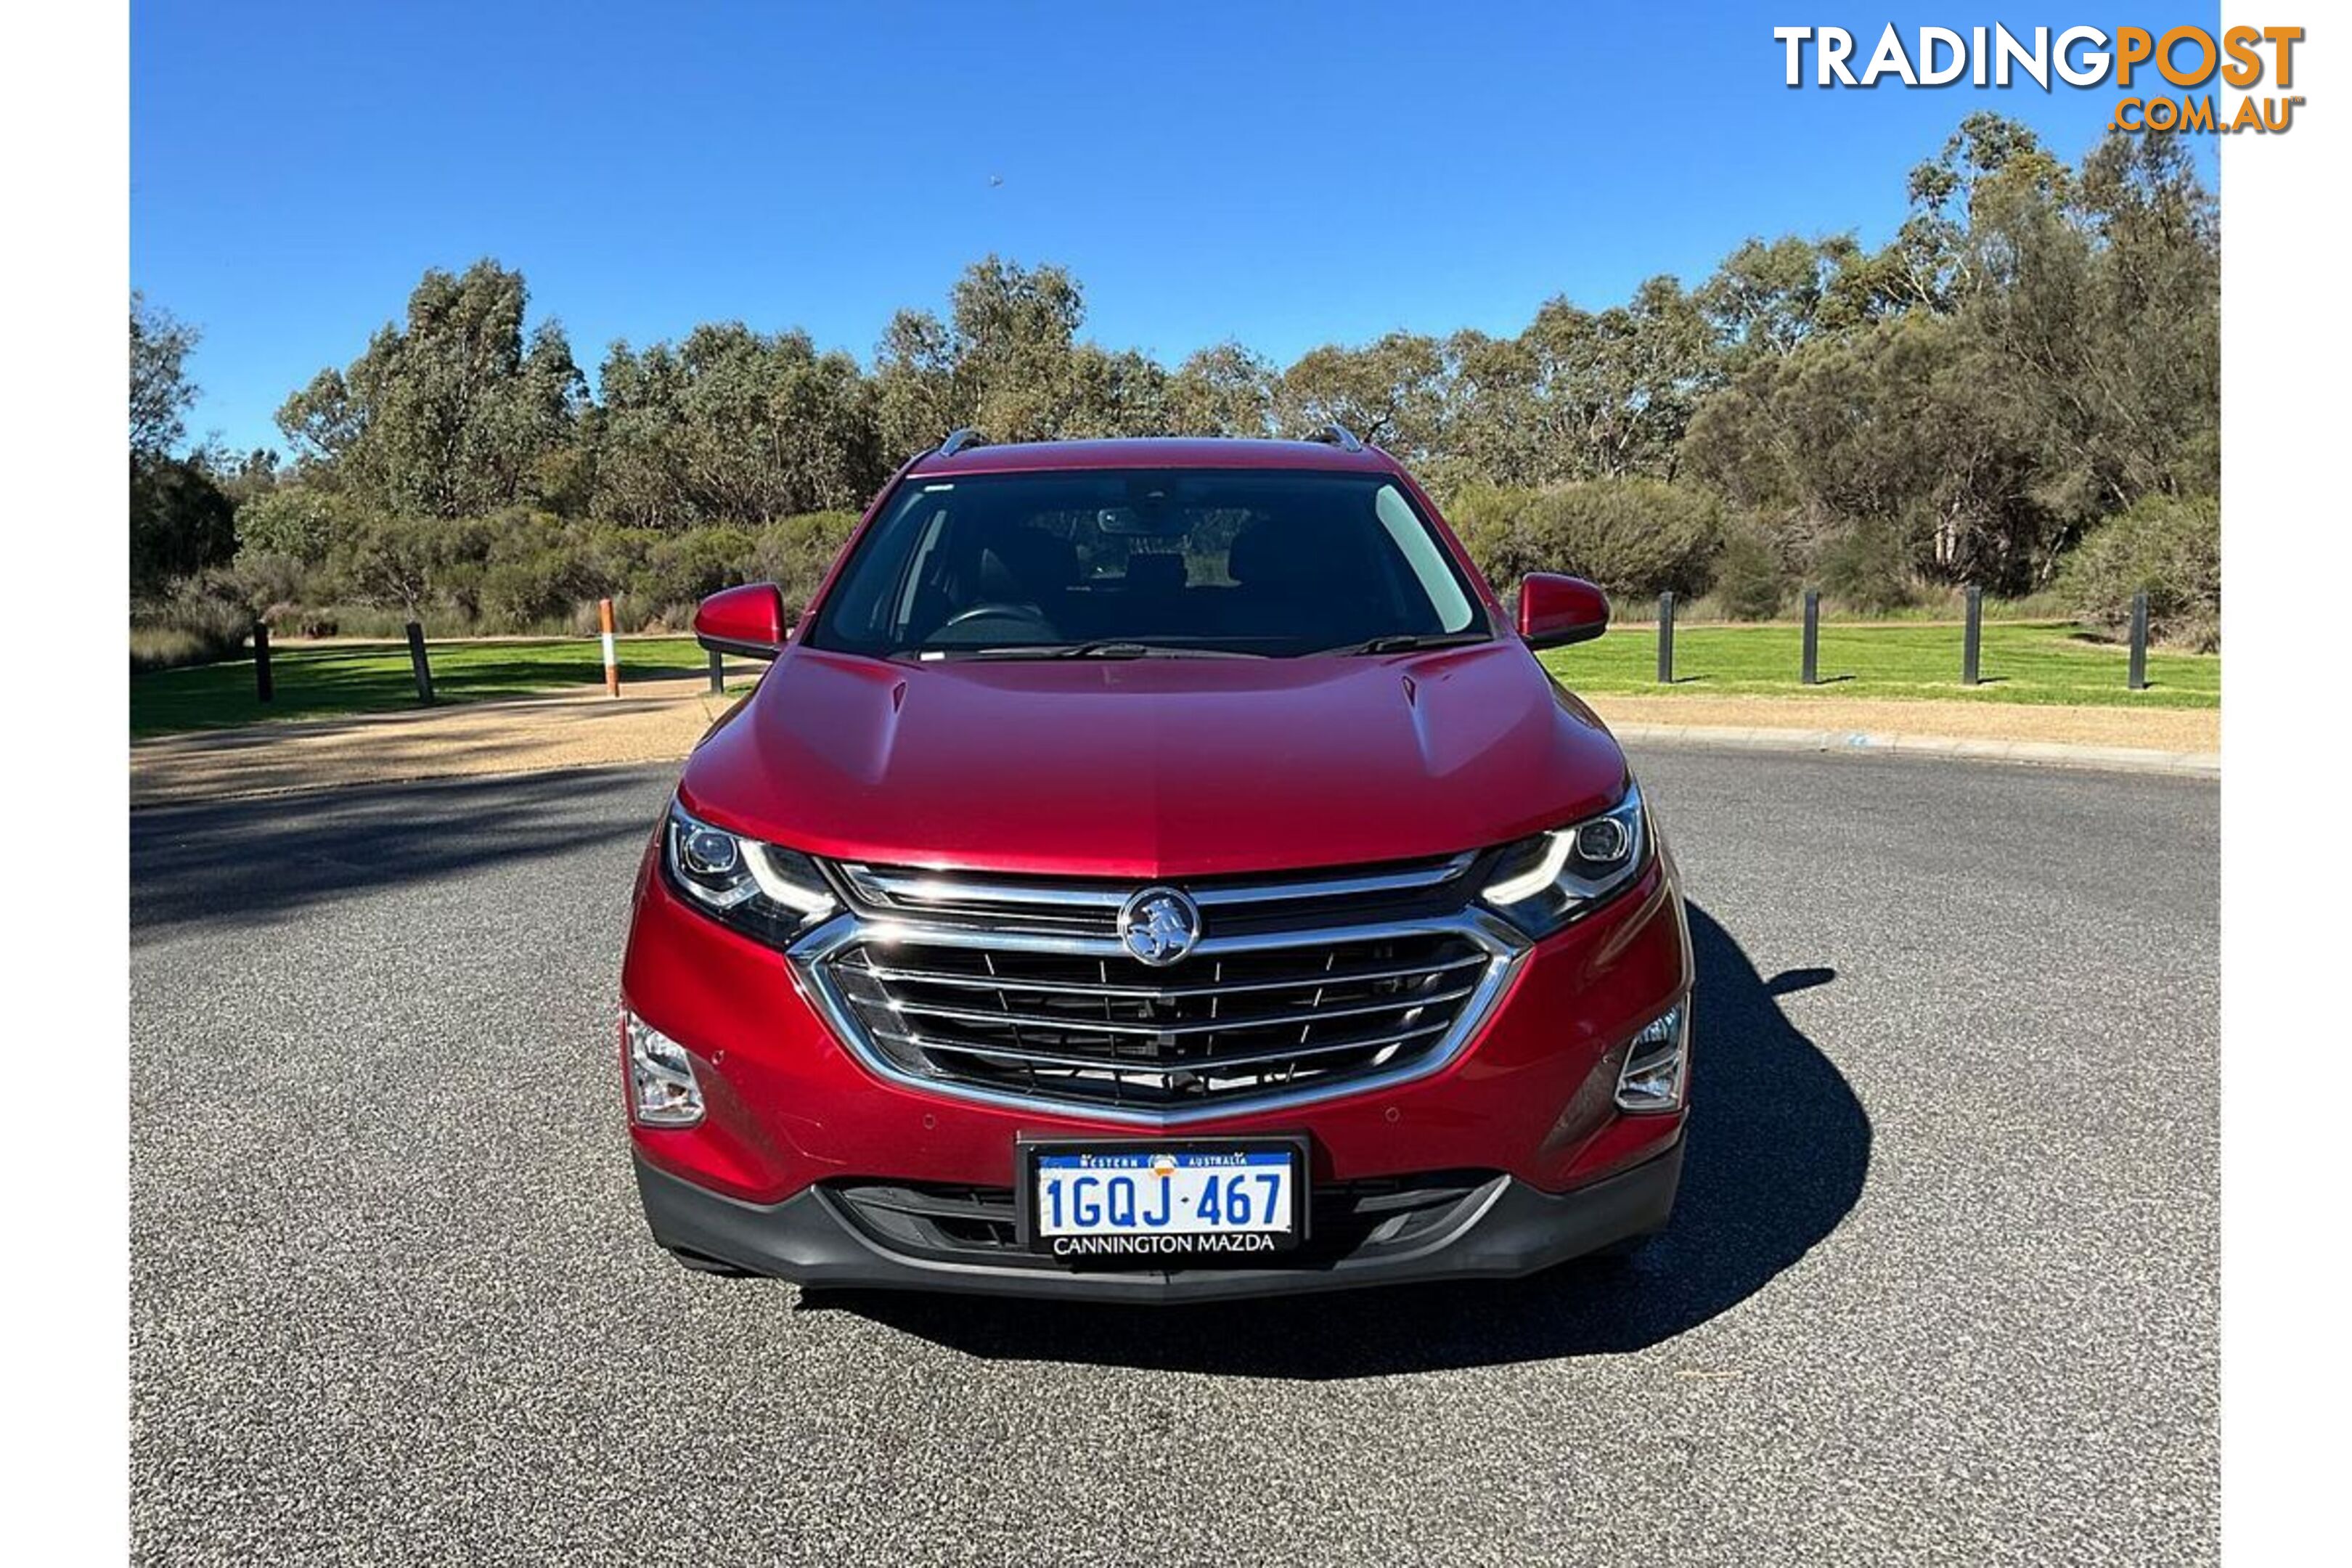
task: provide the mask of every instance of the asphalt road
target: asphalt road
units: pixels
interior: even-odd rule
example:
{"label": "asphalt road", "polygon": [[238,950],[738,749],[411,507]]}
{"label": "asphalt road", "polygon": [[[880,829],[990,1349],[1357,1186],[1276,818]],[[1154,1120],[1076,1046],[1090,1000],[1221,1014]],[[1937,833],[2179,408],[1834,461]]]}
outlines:
{"label": "asphalt road", "polygon": [[933,1562],[2200,1563],[2217,1555],[2217,790],[2204,782],[1869,758],[1671,749],[1636,758],[1685,866],[1702,954],[1696,1126],[1676,1225],[1632,1265],[1578,1265],[1530,1282],[1160,1311],[888,1298],[805,1308],[787,1285],[705,1279],[675,1268],[644,1234],[625,1157],[611,1021],[627,879],[670,773],[637,770],[366,790],[132,816],[131,1069],[133,1543],[142,1562]]}

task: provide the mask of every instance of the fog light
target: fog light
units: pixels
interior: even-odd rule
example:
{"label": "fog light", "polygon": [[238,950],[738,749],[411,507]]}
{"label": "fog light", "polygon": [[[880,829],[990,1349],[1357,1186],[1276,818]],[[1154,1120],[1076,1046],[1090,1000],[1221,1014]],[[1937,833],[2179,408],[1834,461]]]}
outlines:
{"label": "fog light", "polygon": [[699,1123],[705,1113],[704,1099],[690,1058],[684,1048],[631,1012],[624,1012],[624,1026],[627,1053],[631,1113],[644,1126],[683,1127]]}
{"label": "fog light", "polygon": [[1621,1072],[1615,1098],[1619,1109],[1631,1112],[1656,1112],[1675,1110],[1682,1105],[1686,1074],[1689,1002],[1685,1000],[1642,1030],[1633,1042]]}

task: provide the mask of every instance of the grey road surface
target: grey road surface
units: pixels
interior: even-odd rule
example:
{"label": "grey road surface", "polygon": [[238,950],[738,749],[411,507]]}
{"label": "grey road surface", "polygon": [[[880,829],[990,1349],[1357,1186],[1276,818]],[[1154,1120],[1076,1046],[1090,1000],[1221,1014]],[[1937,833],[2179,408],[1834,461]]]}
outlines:
{"label": "grey road surface", "polygon": [[669,779],[646,769],[419,785],[134,815],[131,824],[131,1474],[135,1555],[150,1563],[1143,1562],[2194,1563],[2216,1556],[2217,790],[2200,782],[1959,764],[1672,749],[1636,758],[1685,864],[1702,960],[1697,1112],[1676,1225],[1632,1265],[1577,1265],[1535,1280],[1187,1310],[901,1299],[803,1305],[789,1286],[689,1275],[652,1247],[633,1205],[611,1023],[627,879]]}

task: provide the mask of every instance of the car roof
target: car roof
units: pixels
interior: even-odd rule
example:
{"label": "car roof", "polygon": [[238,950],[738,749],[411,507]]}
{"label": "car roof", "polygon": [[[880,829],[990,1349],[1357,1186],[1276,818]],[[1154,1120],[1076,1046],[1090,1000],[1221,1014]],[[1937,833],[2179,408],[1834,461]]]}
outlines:
{"label": "car roof", "polygon": [[1238,438],[1128,437],[969,446],[944,457],[935,451],[918,458],[908,472],[913,477],[1025,471],[1111,470],[1136,468],[1231,468],[1303,469],[1382,473],[1398,472],[1394,460],[1376,447],[1365,447],[1353,450],[1326,442]]}

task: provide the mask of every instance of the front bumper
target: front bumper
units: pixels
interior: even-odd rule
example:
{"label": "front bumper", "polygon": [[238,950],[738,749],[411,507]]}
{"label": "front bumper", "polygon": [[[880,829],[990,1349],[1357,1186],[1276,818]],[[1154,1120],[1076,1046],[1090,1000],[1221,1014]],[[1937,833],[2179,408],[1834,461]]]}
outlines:
{"label": "front bumper", "polygon": [[1291,1294],[1393,1283],[1519,1277],[1662,1227],[1670,1215],[1679,1181],[1685,1143],[1678,1136],[1669,1148],[1633,1167],[1561,1194],[1549,1194],[1503,1173],[1480,1183],[1405,1246],[1370,1245],[1299,1264],[1162,1270],[1119,1268],[1077,1268],[1009,1249],[993,1260],[947,1258],[894,1247],[856,1218],[855,1205],[824,1185],[810,1187],[780,1203],[766,1205],[733,1199],[635,1160],[640,1194],[656,1240],[673,1250],[815,1287],[890,1289],[1156,1303]]}
{"label": "front bumper", "polygon": [[[706,1121],[692,1128],[631,1127],[636,1157],[656,1169],[741,1204],[772,1209],[820,1184],[855,1179],[1009,1188],[1022,1139],[1131,1139],[1152,1131],[1061,1107],[978,1104],[881,1078],[843,1043],[781,954],[687,909],[668,891],[647,854],[621,985],[624,1005],[690,1053],[709,1104]],[[1662,862],[1607,907],[1529,950],[1477,1034],[1443,1068],[1403,1083],[1365,1085],[1314,1105],[1245,1105],[1181,1130],[1190,1138],[1308,1137],[1311,1179],[1318,1187],[1444,1171],[1501,1173],[1546,1194],[1573,1191],[1654,1157],[1680,1134],[1682,1115],[1619,1115],[1611,1100],[1625,1052],[1637,1032],[1691,991],[1690,947],[1670,861]]]}

